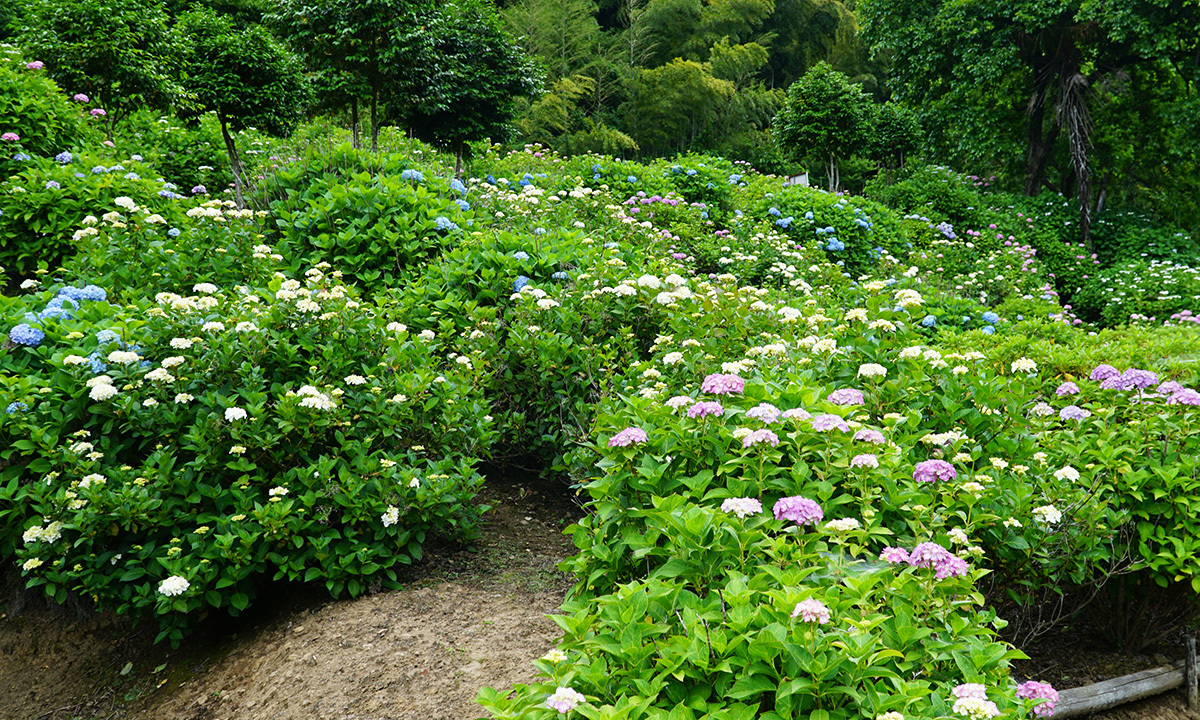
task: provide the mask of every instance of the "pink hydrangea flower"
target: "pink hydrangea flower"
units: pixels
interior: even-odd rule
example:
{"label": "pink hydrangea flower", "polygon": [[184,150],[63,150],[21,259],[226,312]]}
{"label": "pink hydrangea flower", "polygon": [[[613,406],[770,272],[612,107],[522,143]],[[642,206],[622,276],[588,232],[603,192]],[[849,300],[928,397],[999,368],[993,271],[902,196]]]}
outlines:
{"label": "pink hydrangea flower", "polygon": [[964,575],[969,569],[967,563],[939,544],[932,542],[918,544],[909,555],[908,564],[913,567],[935,570],[937,579],[942,579]]}
{"label": "pink hydrangea flower", "polygon": [[4,141],[15,142],[20,140],[20,136],[13,132],[6,132],[0,135],[0,140]]}
{"label": "pink hydrangea flower", "polygon": [[1040,717],[1051,717],[1054,713],[1055,705],[1059,699],[1059,694],[1050,684],[1031,680],[1017,686],[1016,696],[1021,699],[1040,699],[1046,701],[1033,708],[1033,713]]}
{"label": "pink hydrangea flower", "polygon": [[779,445],[779,438],[775,433],[768,429],[758,429],[745,436],[742,441],[743,448],[749,448],[758,444],[768,444],[774,447]]}
{"label": "pink hydrangea flower", "polygon": [[87,95],[82,93],[78,93],[73,96],[73,100],[77,102],[83,103],[87,103],[91,100]]}
{"label": "pink hydrangea flower", "polygon": [[1057,396],[1062,397],[1068,395],[1072,395],[1079,394],[1080,390],[1078,386],[1073,382],[1068,381],[1059,385],[1055,392]]}
{"label": "pink hydrangea flower", "polygon": [[913,474],[914,481],[925,482],[947,481],[955,479],[957,475],[956,471],[951,463],[938,459],[932,459],[918,463],[915,467]]}
{"label": "pink hydrangea flower", "polygon": [[780,412],[778,408],[768,403],[761,403],[745,413],[747,418],[756,419],[768,424],[776,422],[780,416]]}
{"label": "pink hydrangea flower", "polygon": [[822,414],[813,418],[812,422],[812,426],[815,431],[822,432],[827,432],[836,429],[845,432],[849,432],[850,428],[844,419],[839,416],[831,414]]}
{"label": "pink hydrangea flower", "polygon": [[687,417],[695,419],[702,418],[710,415],[717,416],[723,415],[724,409],[720,403],[711,401],[702,401],[692,404],[687,411]]}
{"label": "pink hydrangea flower", "polygon": [[904,564],[909,563],[910,557],[909,553],[905,549],[897,547],[885,547],[879,555],[880,559],[891,564]]}
{"label": "pink hydrangea flower", "polygon": [[847,406],[852,405],[860,405],[864,404],[864,399],[861,391],[850,388],[842,388],[833,391],[827,397],[827,401],[835,405]]}
{"label": "pink hydrangea flower", "polygon": [[812,418],[812,415],[806,410],[802,408],[793,408],[782,412],[781,417],[785,419],[791,419],[808,420]]}
{"label": "pink hydrangea flower", "polygon": [[874,444],[881,444],[887,441],[884,436],[880,431],[870,428],[862,428],[856,432],[853,439],[856,441],[873,443]]}
{"label": "pink hydrangea flower", "polygon": [[580,704],[586,701],[585,696],[571,688],[559,686],[555,692],[547,698],[546,705],[563,715],[573,710]]}
{"label": "pink hydrangea flower", "polygon": [[958,699],[969,698],[974,698],[982,700],[987,700],[986,689],[984,685],[976,683],[964,683],[957,686],[952,690],[952,694]]}
{"label": "pink hydrangea flower", "polygon": [[745,381],[739,376],[735,374],[727,374],[715,373],[707,376],[702,383],[701,388],[703,392],[719,395],[738,394],[743,393]]}
{"label": "pink hydrangea flower", "polygon": [[817,502],[801,496],[783,497],[775,503],[773,510],[775,518],[779,520],[790,520],[798,525],[815,524],[823,519],[823,510]]}
{"label": "pink hydrangea flower", "polygon": [[102,117],[107,115],[106,111],[101,108],[94,108],[89,112],[93,116],[100,116]]}
{"label": "pink hydrangea flower", "polygon": [[878,468],[879,466],[877,456],[873,454],[861,454],[853,457],[850,463],[850,467],[863,467]]}
{"label": "pink hydrangea flower", "polygon": [[829,608],[820,601],[812,598],[809,598],[797,604],[791,615],[792,618],[800,617],[803,622],[815,622],[819,624],[826,624],[830,622],[831,614]]}
{"label": "pink hydrangea flower", "polygon": [[608,442],[608,447],[626,447],[630,445],[644,443],[648,441],[648,434],[643,430],[636,427],[628,427],[613,435]]}
{"label": "pink hydrangea flower", "polygon": [[44,63],[41,61],[33,61],[26,64],[26,68],[32,70],[39,70],[44,67]]}

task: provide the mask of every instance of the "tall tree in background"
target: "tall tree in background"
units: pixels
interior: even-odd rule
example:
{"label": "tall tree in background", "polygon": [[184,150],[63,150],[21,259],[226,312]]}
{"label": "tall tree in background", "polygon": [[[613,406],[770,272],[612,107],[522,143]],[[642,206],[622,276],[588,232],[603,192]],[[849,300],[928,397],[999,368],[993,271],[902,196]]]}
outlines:
{"label": "tall tree in background", "polygon": [[1024,122],[1025,192],[1034,195],[1047,184],[1047,167],[1060,138],[1065,135],[1068,159],[1063,187],[1079,196],[1081,235],[1090,244],[1091,201],[1089,152],[1092,144],[1095,88],[1142,64],[1159,62],[1195,77],[1196,22],[1200,21],[1200,6],[1196,2],[1139,0],[1116,3],[1092,0],[861,0],[858,6],[867,41],[894,54],[894,88],[899,99],[924,109],[926,120],[941,121],[942,137],[974,137],[961,154],[979,161],[996,160],[1015,124]]}
{"label": "tall tree in background", "polygon": [[773,129],[782,151],[798,160],[818,159],[827,165],[829,192],[839,190],[838,160],[853,154],[868,138],[870,105],[860,86],[854,84],[843,74],[833,70],[829,64],[822,62],[813,67],[788,89],[785,103],[775,119]]}
{"label": "tall tree in background", "polygon": [[162,3],[155,0],[107,0],[102,3],[91,0],[32,0],[24,9],[17,41],[31,57],[44,62],[47,72],[68,94],[83,93],[90,97],[94,106],[104,110],[110,140],[113,126],[134,110],[145,107],[165,108],[179,97],[177,48]]}
{"label": "tall tree in background", "polygon": [[462,159],[468,150],[467,143],[487,139],[505,141],[511,131],[518,98],[533,94],[541,84],[537,67],[505,32],[502,21],[491,4],[483,0],[450,0],[420,14],[415,23],[394,28],[389,47],[380,55],[381,65],[390,81],[388,89],[391,108],[415,136],[456,153],[456,174],[460,172]]}
{"label": "tall tree in background", "polygon": [[251,126],[272,134],[285,135],[301,117],[309,99],[301,62],[261,25],[238,26],[228,17],[203,8],[179,17],[178,30],[185,41],[186,89],[197,104],[193,112],[213,111],[217,115],[235,184],[238,205],[244,206],[245,173],[232,132]]}

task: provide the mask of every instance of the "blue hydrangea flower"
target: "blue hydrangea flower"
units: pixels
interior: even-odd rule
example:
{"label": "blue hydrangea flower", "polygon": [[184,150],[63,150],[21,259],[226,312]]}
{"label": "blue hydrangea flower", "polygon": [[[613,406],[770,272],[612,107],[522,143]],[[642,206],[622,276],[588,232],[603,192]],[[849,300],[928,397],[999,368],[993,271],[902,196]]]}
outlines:
{"label": "blue hydrangea flower", "polygon": [[45,320],[51,318],[55,318],[61,320],[68,320],[72,318],[72,316],[69,311],[59,306],[49,306],[38,313],[38,318],[41,320]]}
{"label": "blue hydrangea flower", "polygon": [[6,414],[14,414],[18,412],[22,412],[28,410],[28,405],[22,402],[17,401],[9,404],[6,409]]}
{"label": "blue hydrangea flower", "polygon": [[485,179],[487,183],[494,185],[496,184],[496,180],[494,176],[492,174],[488,174]]}
{"label": "blue hydrangea flower", "polygon": [[79,298],[92,301],[105,301],[107,298],[107,292],[104,288],[94,285],[88,285],[79,292]]}
{"label": "blue hydrangea flower", "polygon": [[197,185],[192,188],[191,192],[195,195],[202,194],[207,194],[207,188],[203,185]]}
{"label": "blue hydrangea flower", "polygon": [[830,238],[827,245],[826,244],[826,249],[830,251],[840,251],[845,249],[845,244],[841,241],[836,238]]}
{"label": "blue hydrangea flower", "polygon": [[742,176],[738,174],[731,174],[729,177],[729,182],[732,184],[737,184],[741,182]]}
{"label": "blue hydrangea flower", "polygon": [[171,237],[178,237],[182,232],[177,228],[170,228],[166,233]]}
{"label": "blue hydrangea flower", "polygon": [[534,231],[535,236],[536,235],[544,235],[546,232],[545,228],[541,227],[537,227]]}
{"label": "blue hydrangea flower", "polygon": [[[107,172],[123,171],[126,169],[122,165],[118,164],[117,165],[111,166],[107,168]],[[172,190],[175,186],[170,186]]]}
{"label": "blue hydrangea flower", "polygon": [[515,279],[513,287],[513,292],[516,293],[521,292],[523,288],[529,284],[530,280],[527,276],[520,275]]}
{"label": "blue hydrangea flower", "polygon": [[75,173],[74,176],[76,178],[82,178],[86,176],[82,173]]}
{"label": "blue hydrangea flower", "polygon": [[56,161],[61,164],[70,164],[74,158],[71,152],[64,151],[55,156]]}
{"label": "blue hydrangea flower", "polygon": [[695,176],[698,172],[694,169],[689,168],[685,173],[689,176]]}
{"label": "blue hydrangea flower", "polygon": [[110,343],[119,341],[120,337],[118,333],[110,329],[100,331],[96,335],[96,340],[101,345],[106,345]]}
{"label": "blue hydrangea flower", "polygon": [[948,239],[952,240],[957,238],[957,236],[953,229],[953,226],[947,222],[942,222],[933,228],[939,231]]}
{"label": "blue hydrangea flower", "polygon": [[1001,318],[995,312],[987,311],[982,314],[982,319],[990,325],[996,324]]}
{"label": "blue hydrangea flower", "polygon": [[140,180],[140,176],[133,172],[129,172],[124,175],[124,178],[130,180]]}
{"label": "blue hydrangea flower", "polygon": [[458,193],[464,197],[467,193],[467,187],[457,178],[452,178],[449,184],[450,189]]}
{"label": "blue hydrangea flower", "polygon": [[551,275],[552,279],[559,280],[569,280],[570,276],[568,272],[562,271],[558,271]]}
{"label": "blue hydrangea flower", "polygon": [[413,169],[405,169],[401,175],[402,179],[414,181],[418,183],[423,182],[423,175],[420,171]]}
{"label": "blue hydrangea flower", "polygon": [[90,368],[94,374],[100,374],[106,372],[108,368],[108,364],[104,363],[98,351],[93,351],[88,357]]}
{"label": "blue hydrangea flower", "polygon": [[519,186],[524,187],[532,184],[529,178],[522,178],[518,183]]}
{"label": "blue hydrangea flower", "polygon": [[596,173],[592,175],[594,180],[599,180],[601,179],[601,175],[599,173]]}
{"label": "blue hydrangea flower", "polygon": [[457,225],[444,216],[439,216],[434,220],[438,230],[442,230],[455,231],[459,229]]}
{"label": "blue hydrangea flower", "polygon": [[[601,171],[601,165],[599,164],[594,164],[591,169],[592,169],[593,173],[600,173]],[[677,168],[680,166],[674,166]]]}
{"label": "blue hydrangea flower", "polygon": [[921,324],[926,327],[932,327],[936,324],[937,320],[936,316],[931,314],[926,316],[922,319]]}
{"label": "blue hydrangea flower", "polygon": [[45,181],[45,189],[60,189],[61,185],[57,181],[51,180]]}
{"label": "blue hydrangea flower", "polygon": [[178,199],[182,197],[176,193],[167,189],[159,190],[157,194],[162,197],[169,199]]}
{"label": "blue hydrangea flower", "polygon": [[631,176],[627,176],[626,181],[631,184],[636,183],[638,179],[636,176],[630,175]]}
{"label": "blue hydrangea flower", "polygon": [[982,333],[990,335],[995,333],[995,329],[992,325],[987,325],[982,328]]}
{"label": "blue hydrangea flower", "polygon": [[704,219],[708,219],[710,214],[706,211],[702,211],[701,214],[701,218]]}
{"label": "blue hydrangea flower", "polygon": [[468,201],[461,199],[457,199],[453,201],[460,207],[461,212],[468,212],[471,206]]}
{"label": "blue hydrangea flower", "polygon": [[13,156],[13,160],[18,162],[22,162],[30,160],[30,156],[24,153],[18,153]]}
{"label": "blue hydrangea flower", "polygon": [[618,243],[614,241],[610,241],[603,244],[603,247],[609,249],[615,249],[619,247]]}
{"label": "blue hydrangea flower", "polygon": [[735,210],[735,214],[737,217],[741,217],[743,216],[743,212],[739,209],[740,210]]}
{"label": "blue hydrangea flower", "polygon": [[804,218],[808,220],[813,220],[814,218],[814,213],[810,210],[805,213]]}
{"label": "blue hydrangea flower", "polygon": [[768,209],[768,214],[774,217],[781,217],[781,211],[776,207],[773,206]]}
{"label": "blue hydrangea flower", "polygon": [[530,256],[524,251],[518,251],[513,254],[513,258],[519,260],[527,260]]}
{"label": "blue hydrangea flower", "polygon": [[783,229],[789,229],[791,224],[794,222],[794,218],[791,216],[787,216],[789,217],[777,219],[774,223],[779,227]]}
{"label": "blue hydrangea flower", "polygon": [[23,323],[14,327],[9,333],[9,337],[10,341],[16,344],[32,347],[37,347],[45,337],[45,333],[40,329]]}
{"label": "blue hydrangea flower", "polygon": [[78,308],[79,304],[75,298],[60,291],[60,294],[48,301],[47,307],[63,307],[65,303],[69,303],[74,308]]}

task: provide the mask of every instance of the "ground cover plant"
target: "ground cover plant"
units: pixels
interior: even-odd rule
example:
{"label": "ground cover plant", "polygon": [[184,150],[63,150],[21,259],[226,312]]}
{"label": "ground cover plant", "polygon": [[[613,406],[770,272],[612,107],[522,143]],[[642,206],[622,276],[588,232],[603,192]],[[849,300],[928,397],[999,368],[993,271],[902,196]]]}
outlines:
{"label": "ground cover plant", "polygon": [[[31,590],[154,621],[161,637],[178,643],[211,612],[241,613],[273,579],[320,583],[336,597],[385,586],[435,538],[470,543],[484,508],[474,501],[482,460],[556,475],[585,499],[587,515],[569,531],[579,551],[566,565],[578,581],[558,620],[564,639],[539,664],[544,681],[479,695],[494,717],[831,718],[1049,715],[1058,694],[1050,686],[1011,679],[1008,665],[1022,654],[1003,639],[1039,633],[1022,612],[1057,594],[1113,618],[1129,618],[1123,594],[1176,603],[1167,625],[1110,623],[1112,640],[1133,649],[1195,614],[1200,571],[1195,551],[1197,337],[1187,288],[1136,327],[1118,310],[1098,324],[1072,306],[1102,263],[1068,244],[1062,223],[940,169],[915,173],[903,198],[926,198],[922,185],[961,190],[941,207],[827,194],[718,158],[691,155],[643,163],[597,155],[561,156],[541,146],[481,148],[467,178],[453,177],[451,159],[413,141],[402,154],[374,154],[347,147],[263,172],[242,208],[224,188],[171,189],[153,166],[168,155],[148,152],[75,177],[74,155],[116,158],[118,147],[74,148],[71,161],[31,154],[0,186],[0,202],[25,208],[30,184],[79,185],[79,196],[37,234],[22,230],[0,303],[0,554]],[[268,158],[301,157],[269,144]]]}

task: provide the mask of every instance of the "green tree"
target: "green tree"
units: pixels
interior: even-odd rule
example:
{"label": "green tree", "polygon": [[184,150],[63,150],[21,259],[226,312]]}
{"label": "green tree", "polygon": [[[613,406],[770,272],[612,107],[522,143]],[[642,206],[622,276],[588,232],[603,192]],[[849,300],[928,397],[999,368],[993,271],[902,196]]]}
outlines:
{"label": "green tree", "polygon": [[204,8],[179,17],[178,29],[185,42],[186,89],[196,102],[189,113],[212,111],[217,116],[234,180],[238,205],[244,206],[245,171],[232,132],[252,126],[275,135],[285,135],[301,117],[308,101],[308,89],[300,61],[261,25],[238,27],[231,19]]}
{"label": "green tree", "polygon": [[822,62],[811,68],[788,89],[784,105],[774,120],[773,129],[782,153],[802,162],[808,159],[819,159],[827,165],[830,193],[839,189],[838,160],[854,153],[867,140],[869,104],[860,87],[854,84],[843,74],[833,70],[829,64]]}
{"label": "green tree", "polygon": [[[1080,233],[1089,239],[1092,131],[1095,89],[1146,63],[1163,62],[1194,83],[1200,3],[1140,1],[1115,3],[1093,0],[863,0],[858,5],[867,42],[894,55],[893,88],[900,99],[922,109],[927,128],[937,124],[940,143],[948,151],[975,162],[1000,161],[1024,145],[1024,192],[1034,196],[1047,185],[1047,170],[1061,140],[1066,146],[1063,188],[1076,192],[1080,201]],[[1024,143],[1014,133],[1024,124]]]}
{"label": "green tree", "polygon": [[156,0],[31,0],[24,10],[18,42],[29,56],[42,61],[51,77],[69,94],[83,93],[89,96],[94,107],[103,108],[110,140],[113,126],[138,108],[165,108],[179,97],[177,48],[174,35],[170,31],[162,4]]}
{"label": "green tree", "polygon": [[457,174],[469,143],[490,138],[502,142],[510,135],[519,97],[532,95],[541,84],[537,66],[508,35],[496,10],[485,0],[451,0],[419,15],[416,24],[395,28],[391,46],[382,56],[390,80],[389,95],[392,109],[416,137],[455,152]]}
{"label": "green tree", "polygon": [[870,106],[869,118],[868,147],[870,156],[885,172],[890,185],[894,170],[903,168],[907,158],[919,148],[921,139],[921,126],[915,112],[897,103],[890,102]]}

